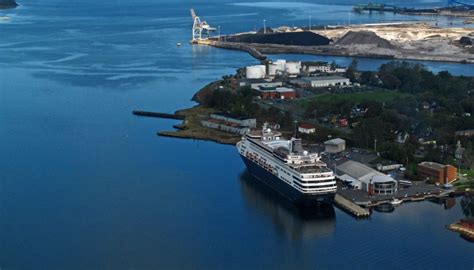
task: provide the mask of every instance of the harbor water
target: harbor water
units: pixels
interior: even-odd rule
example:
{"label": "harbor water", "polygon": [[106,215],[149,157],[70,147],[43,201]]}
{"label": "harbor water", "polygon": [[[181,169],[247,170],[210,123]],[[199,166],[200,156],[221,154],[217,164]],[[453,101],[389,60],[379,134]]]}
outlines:
{"label": "harbor water", "polygon": [[[20,8],[1,11],[0,35],[0,269],[330,269],[472,269],[474,265],[474,245],[445,228],[467,215],[466,198],[459,198],[447,207],[441,202],[426,202],[403,204],[390,213],[374,212],[368,220],[358,220],[333,206],[303,213],[249,176],[235,148],[210,142],[157,137],[156,131],[171,129],[178,121],[132,116],[132,110],[171,112],[194,105],[190,99],[197,90],[208,83],[256,61],[246,53],[188,44],[192,23],[188,9],[192,7],[213,26],[220,25],[223,34],[260,28],[264,18],[269,26],[306,24],[311,14],[315,24],[345,24],[353,1],[287,2],[179,1],[150,0],[72,1],[47,0],[20,1]],[[398,19],[412,20],[435,19],[441,23],[459,23],[460,19],[426,18],[375,14],[352,15],[351,23],[390,21]],[[473,65],[424,62],[433,71],[448,70],[454,74],[474,75]],[[324,60],[347,64],[351,58],[292,55],[279,57]],[[373,70],[385,60],[359,59],[360,68]]]}

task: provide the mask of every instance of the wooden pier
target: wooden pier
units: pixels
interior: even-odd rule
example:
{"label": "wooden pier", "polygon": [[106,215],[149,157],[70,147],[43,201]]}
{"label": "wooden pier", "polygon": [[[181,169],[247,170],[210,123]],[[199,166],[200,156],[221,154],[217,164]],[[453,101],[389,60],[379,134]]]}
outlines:
{"label": "wooden pier", "polygon": [[345,198],[338,194],[336,194],[335,197],[335,201],[336,205],[347,211],[353,215],[359,218],[363,218],[368,217],[370,216],[370,212],[366,209],[365,209]]}

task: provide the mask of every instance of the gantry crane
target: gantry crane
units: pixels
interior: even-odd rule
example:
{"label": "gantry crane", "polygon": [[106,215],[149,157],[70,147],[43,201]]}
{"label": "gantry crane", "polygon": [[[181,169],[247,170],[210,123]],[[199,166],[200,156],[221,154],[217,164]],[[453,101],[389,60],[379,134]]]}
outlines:
{"label": "gantry crane", "polygon": [[201,21],[199,17],[198,17],[195,12],[193,8],[190,11],[193,19],[192,38],[192,42],[195,42],[203,39],[202,36],[204,32],[208,37],[210,33],[216,30],[217,29],[212,27],[205,21]]}

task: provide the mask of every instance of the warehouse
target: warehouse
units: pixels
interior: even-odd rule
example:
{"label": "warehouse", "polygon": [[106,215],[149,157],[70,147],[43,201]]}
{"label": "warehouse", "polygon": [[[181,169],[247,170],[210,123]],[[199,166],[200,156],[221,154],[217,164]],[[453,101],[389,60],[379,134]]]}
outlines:
{"label": "warehouse", "polygon": [[339,180],[343,181],[351,186],[356,189],[360,189],[366,191],[371,195],[392,195],[396,193],[398,189],[398,184],[396,180],[389,176],[379,172],[361,163],[355,161],[349,160],[337,166],[335,170],[336,176]]}
{"label": "warehouse", "polygon": [[341,86],[349,86],[350,84],[350,79],[339,76],[320,76],[318,77],[304,77],[300,79],[310,82],[311,86],[311,87],[316,88],[320,87]]}
{"label": "warehouse", "polygon": [[336,139],[329,140],[325,142],[324,141],[325,148],[325,152],[330,153],[339,153],[345,150],[346,146],[345,140],[338,138],[334,138]]}

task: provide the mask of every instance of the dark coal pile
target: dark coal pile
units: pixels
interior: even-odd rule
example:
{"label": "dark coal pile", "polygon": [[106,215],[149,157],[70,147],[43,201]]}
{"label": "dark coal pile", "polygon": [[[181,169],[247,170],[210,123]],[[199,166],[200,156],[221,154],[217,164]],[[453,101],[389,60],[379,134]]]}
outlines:
{"label": "dark coal pile", "polygon": [[464,46],[468,46],[473,44],[472,41],[472,39],[468,37],[464,36],[459,40],[459,43]]}
{"label": "dark coal pile", "polygon": [[255,34],[246,34],[233,37],[227,37],[226,40],[232,42],[256,43],[261,44],[275,44],[284,45],[307,46],[314,46],[327,45],[330,43],[330,39],[320,35],[310,32],[290,32],[288,33],[271,33],[263,34],[259,33]]}
{"label": "dark coal pile", "polygon": [[381,48],[386,48],[390,49],[395,47],[389,42],[389,41],[378,36],[373,32],[369,31],[360,31],[356,32],[352,31],[349,31],[337,41],[338,46],[339,45],[352,45],[369,44],[373,44]]}

